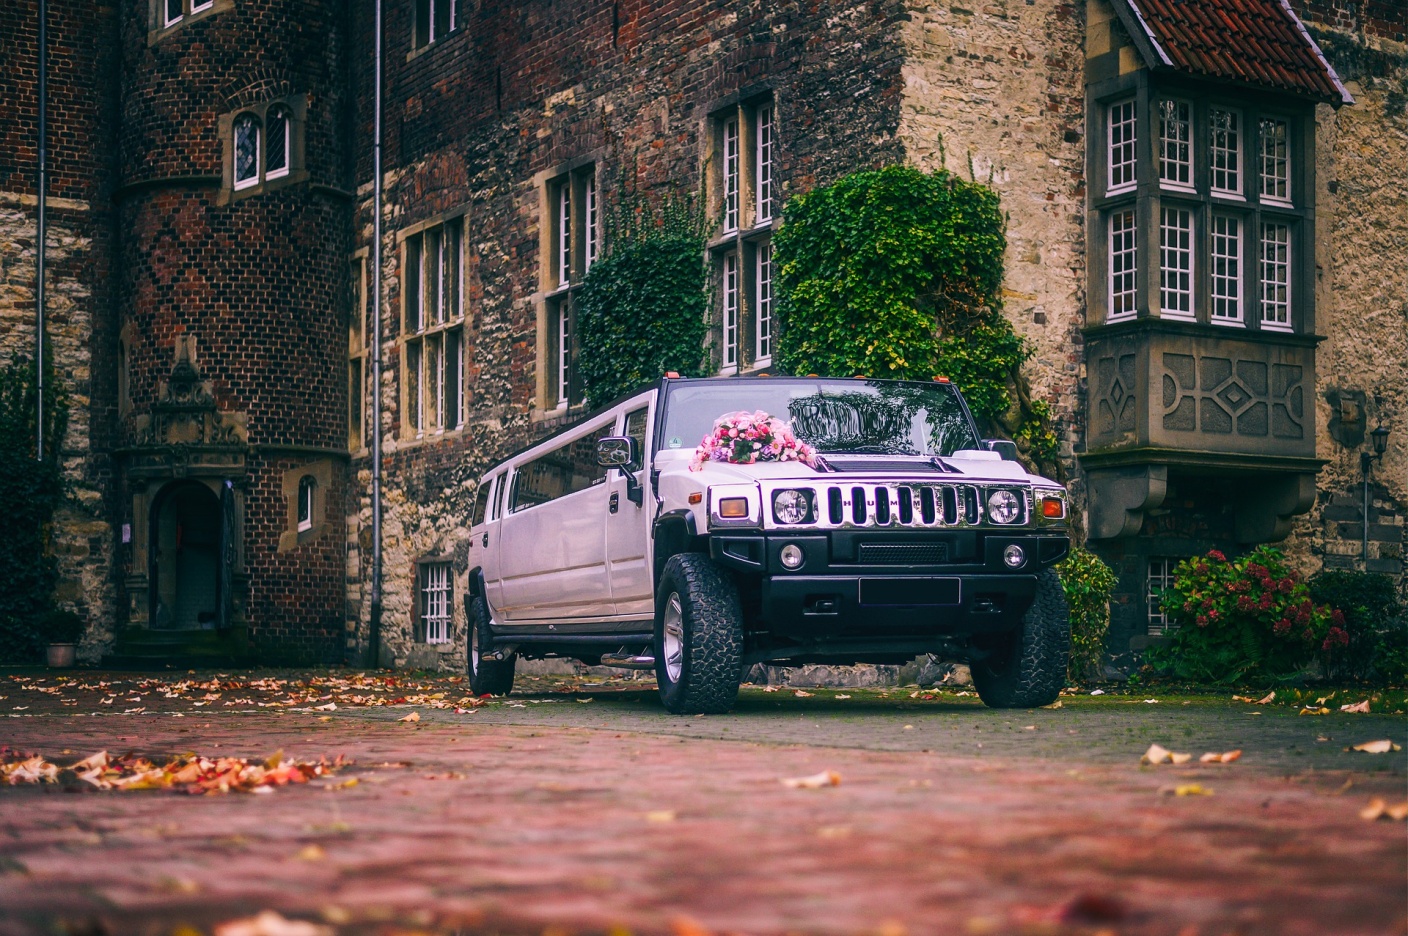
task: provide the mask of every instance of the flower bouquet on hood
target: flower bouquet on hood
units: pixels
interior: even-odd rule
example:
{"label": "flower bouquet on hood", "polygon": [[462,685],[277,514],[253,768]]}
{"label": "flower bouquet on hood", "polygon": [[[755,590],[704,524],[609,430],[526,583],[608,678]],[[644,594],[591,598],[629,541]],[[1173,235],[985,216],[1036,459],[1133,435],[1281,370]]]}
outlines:
{"label": "flower bouquet on hood", "polygon": [[703,439],[697,448],[689,469],[696,471],[701,470],[705,462],[714,461],[736,464],[751,464],[761,461],[798,461],[811,467],[816,467],[816,451],[810,446],[798,440],[787,423],[762,411],[739,411],[723,415],[715,421],[713,431]]}

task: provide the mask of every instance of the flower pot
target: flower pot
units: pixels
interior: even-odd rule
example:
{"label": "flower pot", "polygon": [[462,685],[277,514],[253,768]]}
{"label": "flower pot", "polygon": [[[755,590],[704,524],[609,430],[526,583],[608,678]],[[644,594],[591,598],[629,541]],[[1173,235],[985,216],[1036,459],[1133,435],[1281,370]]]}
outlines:
{"label": "flower pot", "polygon": [[75,666],[76,652],[76,645],[72,643],[56,643],[47,645],[47,666],[57,668],[68,668]]}

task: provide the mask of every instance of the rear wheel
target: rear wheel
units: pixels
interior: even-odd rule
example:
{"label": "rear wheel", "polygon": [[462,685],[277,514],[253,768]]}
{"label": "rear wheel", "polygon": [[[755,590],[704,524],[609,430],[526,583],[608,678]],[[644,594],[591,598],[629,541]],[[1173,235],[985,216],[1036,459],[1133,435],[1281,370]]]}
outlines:
{"label": "rear wheel", "polygon": [[1070,648],[1070,624],[1068,607],[1060,580],[1054,570],[1049,569],[1038,574],[1036,596],[1020,627],[1006,633],[993,636],[978,646],[987,654],[972,663],[971,670],[974,684],[982,701],[989,706],[999,708],[1024,708],[1045,705],[1056,700],[1065,681]]}
{"label": "rear wheel", "polygon": [[740,687],[743,643],[742,611],[736,586],[728,575],[704,555],[687,553],[674,556],[666,564],[657,591],[655,624],[656,674],[660,695],[666,710],[676,714],[722,714],[731,709]]}
{"label": "rear wheel", "polygon": [[508,695],[512,688],[516,665],[516,654],[509,655],[503,661],[485,658],[480,652],[481,642],[488,631],[490,614],[482,589],[480,593],[469,600],[469,658],[468,665],[471,691],[474,696],[491,695]]}

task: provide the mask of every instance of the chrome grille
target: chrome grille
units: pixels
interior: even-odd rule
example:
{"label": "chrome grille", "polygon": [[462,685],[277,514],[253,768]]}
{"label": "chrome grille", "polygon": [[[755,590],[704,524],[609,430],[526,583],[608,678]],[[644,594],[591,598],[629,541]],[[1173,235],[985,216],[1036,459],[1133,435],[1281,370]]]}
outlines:
{"label": "chrome grille", "polygon": [[862,483],[819,486],[816,490],[820,526],[836,528],[936,528],[973,526],[983,521],[982,499],[978,485],[946,483],[911,483],[903,484]]}

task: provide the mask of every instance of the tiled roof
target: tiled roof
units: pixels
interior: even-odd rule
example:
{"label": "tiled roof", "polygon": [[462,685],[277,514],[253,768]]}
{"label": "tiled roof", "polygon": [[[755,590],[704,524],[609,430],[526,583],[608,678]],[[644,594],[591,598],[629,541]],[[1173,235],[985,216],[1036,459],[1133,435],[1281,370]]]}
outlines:
{"label": "tiled roof", "polygon": [[1303,94],[1332,103],[1352,103],[1351,97],[1286,0],[1124,0],[1146,39],[1159,59],[1150,66],[1165,66],[1189,73]]}

